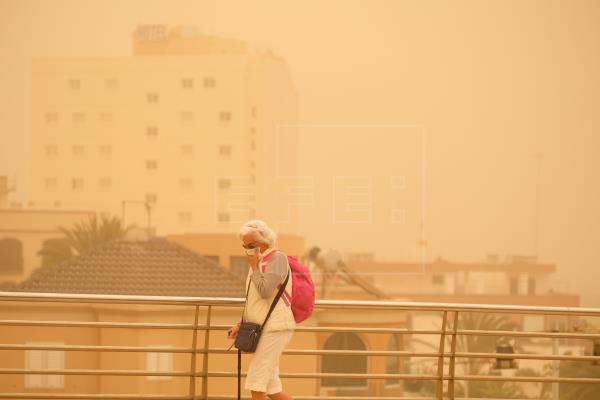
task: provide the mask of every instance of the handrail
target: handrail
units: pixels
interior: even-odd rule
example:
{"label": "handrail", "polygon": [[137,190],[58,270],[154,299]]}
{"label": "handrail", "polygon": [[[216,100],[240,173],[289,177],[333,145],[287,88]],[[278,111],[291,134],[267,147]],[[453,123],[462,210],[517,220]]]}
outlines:
{"label": "handrail", "polygon": [[[455,382],[486,381],[529,383],[600,384],[600,377],[523,376],[473,375],[457,371],[456,366],[475,359],[560,361],[600,363],[600,356],[583,355],[479,352],[458,349],[457,338],[475,336],[495,336],[509,338],[533,338],[557,341],[571,339],[594,341],[600,339],[600,333],[580,332],[545,332],[462,329],[458,326],[460,313],[486,313],[563,316],[600,316],[600,308],[590,308],[412,302],[400,301],[374,301],[318,300],[315,306],[316,319],[324,310],[367,310],[435,313],[442,318],[440,329],[418,329],[401,327],[319,326],[299,325],[296,332],[321,334],[336,333],[351,333],[422,336],[439,336],[438,347],[432,351],[372,350],[285,349],[283,354],[289,356],[310,356],[417,357],[430,360],[438,366],[429,373],[412,374],[394,373],[286,372],[279,375],[283,378],[296,379],[320,379],[327,378],[361,380],[430,381],[436,385],[434,399],[456,399]],[[80,321],[27,319],[20,320],[0,318],[0,327],[38,327],[136,329],[141,330],[164,329],[191,333],[190,341],[183,346],[137,346],[0,343],[0,355],[5,351],[23,351],[27,350],[106,353],[113,352],[190,354],[188,370],[166,371],[91,369],[77,368],[47,369],[0,368],[0,378],[4,375],[76,375],[137,377],[158,376],[189,378],[189,390],[187,395],[150,395],[60,393],[0,393],[0,399],[50,399],[54,398],[77,399],[130,399],[201,400],[234,399],[232,396],[210,394],[208,383],[209,378],[230,378],[236,376],[235,372],[210,370],[209,355],[234,355],[237,351],[220,347],[211,347],[210,332],[228,330],[230,325],[216,324],[213,319],[220,307],[242,307],[244,299],[238,298],[66,294],[46,293],[0,292],[0,303],[75,303],[186,307],[193,307],[193,320],[187,323]],[[296,399],[336,399],[358,400],[375,397],[347,396],[297,396]],[[379,396],[379,400],[399,400],[418,399],[414,397]],[[206,311],[204,321],[199,320],[201,308]],[[200,390],[196,389],[196,379],[202,379]],[[198,354],[202,355],[202,361],[197,366]],[[197,335],[204,331],[203,340]]]}
{"label": "handrail", "polygon": [[[315,304],[316,308],[377,309],[381,310],[390,309],[417,311],[450,311],[509,313],[546,315],[557,315],[600,316],[600,308],[540,306],[508,305],[476,304],[429,302],[388,301],[343,300],[317,300]],[[121,304],[184,305],[239,306],[243,304],[244,298],[179,297],[173,296],[110,295],[19,292],[0,292],[0,301],[9,301],[13,300],[24,301],[94,303],[94,302]]]}

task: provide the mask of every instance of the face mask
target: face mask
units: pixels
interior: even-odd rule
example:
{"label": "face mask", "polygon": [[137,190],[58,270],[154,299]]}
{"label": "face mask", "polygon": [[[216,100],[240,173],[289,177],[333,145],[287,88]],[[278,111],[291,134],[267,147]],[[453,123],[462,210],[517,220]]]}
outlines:
{"label": "face mask", "polygon": [[249,256],[251,256],[255,255],[255,254],[257,250],[256,248],[251,248],[253,249],[245,249],[245,253]]}

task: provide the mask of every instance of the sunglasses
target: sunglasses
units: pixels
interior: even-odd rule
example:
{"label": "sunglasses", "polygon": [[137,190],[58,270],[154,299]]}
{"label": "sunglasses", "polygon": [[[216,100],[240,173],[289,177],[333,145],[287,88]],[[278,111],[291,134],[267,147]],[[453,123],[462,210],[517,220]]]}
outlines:
{"label": "sunglasses", "polygon": [[247,245],[243,245],[241,246],[245,249],[253,249],[257,247],[257,245],[255,243],[251,243]]}

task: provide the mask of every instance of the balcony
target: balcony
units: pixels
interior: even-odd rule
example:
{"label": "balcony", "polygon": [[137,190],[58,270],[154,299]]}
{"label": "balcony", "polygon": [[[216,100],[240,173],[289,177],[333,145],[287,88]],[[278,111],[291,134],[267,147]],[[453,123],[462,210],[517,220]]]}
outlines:
{"label": "balcony", "polygon": [[[532,398],[567,399],[600,390],[600,334],[581,327],[581,320],[600,317],[600,309],[403,302],[395,301],[330,301],[317,301],[314,316],[298,327],[293,340],[281,359],[281,375],[286,389],[298,400],[328,399],[349,400],[383,399],[390,400],[493,398]],[[99,399],[226,400],[236,398],[236,354],[224,334],[239,317],[243,299],[211,298],[23,293],[0,292],[0,399]],[[525,331],[517,321],[532,316],[547,322],[537,331]],[[560,321],[562,329],[546,329],[552,321]],[[246,369],[248,356],[243,355],[242,372]]]}

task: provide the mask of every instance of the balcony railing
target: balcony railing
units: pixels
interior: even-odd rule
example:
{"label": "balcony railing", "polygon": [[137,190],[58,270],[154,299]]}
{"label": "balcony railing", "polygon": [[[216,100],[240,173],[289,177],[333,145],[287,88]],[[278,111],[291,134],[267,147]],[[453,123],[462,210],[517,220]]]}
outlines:
{"label": "balcony railing", "polygon": [[[211,345],[211,332],[220,331],[223,335],[232,324],[215,324],[213,311],[225,308],[242,308],[243,299],[107,295],[89,295],[0,292],[0,331],[10,327],[19,327],[24,331],[36,328],[102,328],[152,330],[159,329],[187,331],[191,339],[187,347],[80,345],[50,345],[18,343],[0,343],[0,358],[5,351],[45,350],[50,351],[110,353],[110,352],[186,354],[190,356],[189,369],[173,371],[124,370],[110,369],[48,369],[0,368],[0,381],[9,375],[63,375],[114,376],[129,377],[152,376],[181,377],[189,379],[189,389],[186,395],[98,393],[64,393],[54,390],[50,393],[30,392],[0,392],[1,399],[98,399],[229,400],[236,396],[210,393],[208,383],[211,378],[234,378],[237,372],[211,370],[209,361],[211,355],[235,354],[235,350]],[[553,384],[555,399],[558,384],[600,385],[600,371],[596,377],[559,377],[557,371],[541,376],[513,376],[459,373],[462,365],[473,359],[504,360],[529,360],[552,361],[556,365],[566,361],[591,364],[600,363],[600,357],[589,355],[560,355],[555,351],[549,354],[484,352],[472,352],[459,349],[460,338],[491,336],[509,338],[548,339],[552,341],[584,340],[593,342],[600,339],[599,333],[508,330],[460,329],[458,317],[464,314],[482,313],[568,317],[600,317],[600,309],[427,303],[388,301],[345,301],[321,300],[316,303],[316,311],[342,312],[352,310],[355,314],[383,312],[400,313],[432,313],[440,316],[439,329],[413,329],[402,326],[395,327],[357,326],[323,326],[299,325],[296,332],[331,333],[396,334],[411,338],[434,337],[437,346],[429,351],[414,351],[287,349],[283,354],[287,356],[352,356],[409,358],[414,357],[433,360],[434,370],[430,373],[411,374],[397,373],[328,373],[320,372],[302,373],[285,371],[279,375],[283,378],[314,380],[326,379],[422,381],[430,381],[436,385],[431,397],[356,396],[320,394],[313,396],[294,396],[298,400],[328,399],[357,400],[378,398],[390,400],[431,399],[458,399],[458,387],[463,383],[473,381],[487,381]],[[98,321],[22,319],[5,319],[6,310],[17,305],[58,304],[59,303],[86,304],[186,307],[193,310],[193,319],[187,323],[112,322]]]}

